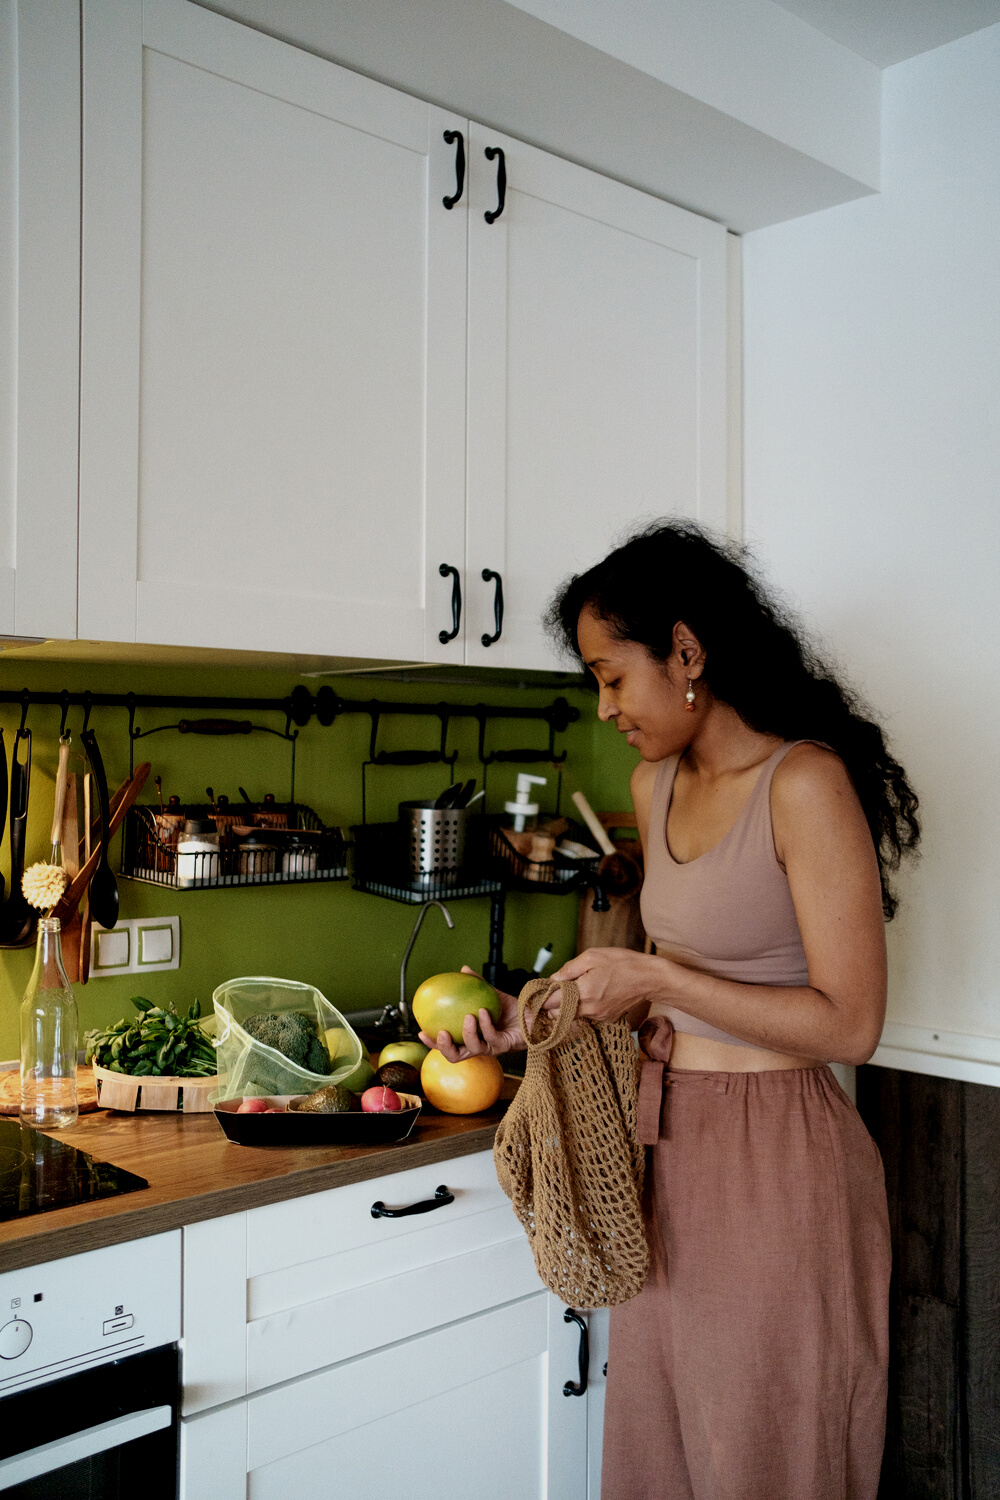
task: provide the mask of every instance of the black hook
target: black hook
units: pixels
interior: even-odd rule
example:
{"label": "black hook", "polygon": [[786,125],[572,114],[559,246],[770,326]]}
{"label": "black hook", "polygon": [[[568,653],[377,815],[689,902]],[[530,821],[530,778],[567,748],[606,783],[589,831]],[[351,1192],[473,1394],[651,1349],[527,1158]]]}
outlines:
{"label": "black hook", "polygon": [[70,704],[68,689],[63,689],[60,695],[61,715],[59,733],[60,742],[62,742],[66,736],[66,726],[68,711]]}
{"label": "black hook", "polygon": [[22,708],[20,724],[17,733],[17,738],[23,737],[25,733],[26,722],[30,704],[30,693],[28,689],[24,689],[20,695]]}
{"label": "black hook", "polygon": [[89,727],[90,718],[93,704],[91,692],[89,690],[83,694],[83,703],[85,711],[81,734],[86,733]]}

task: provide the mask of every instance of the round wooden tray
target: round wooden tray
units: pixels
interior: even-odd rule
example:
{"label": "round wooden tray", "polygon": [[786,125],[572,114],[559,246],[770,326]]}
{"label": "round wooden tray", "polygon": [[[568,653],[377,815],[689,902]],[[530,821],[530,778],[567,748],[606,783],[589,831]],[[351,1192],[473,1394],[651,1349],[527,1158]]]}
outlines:
{"label": "round wooden tray", "polygon": [[195,1113],[212,1111],[214,1107],[210,1099],[211,1094],[219,1085],[218,1075],[197,1079],[166,1076],[137,1077],[107,1070],[94,1064],[93,1072],[96,1083],[99,1107],[127,1112],[152,1111]]}

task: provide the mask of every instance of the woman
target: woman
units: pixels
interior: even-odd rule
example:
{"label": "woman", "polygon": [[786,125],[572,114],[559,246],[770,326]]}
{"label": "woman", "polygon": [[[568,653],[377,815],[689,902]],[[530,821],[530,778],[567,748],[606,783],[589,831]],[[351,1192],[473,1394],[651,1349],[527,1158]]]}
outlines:
{"label": "woman", "polygon": [[[640,1087],[640,1138],[650,1143],[647,1189],[652,1266],[643,1293],[611,1314],[602,1500],[875,1500],[884,1434],[890,1251],[883,1177],[877,1149],[825,1063],[864,1063],[877,1046],[884,1018],[887,970],[883,924],[896,910],[888,876],[919,839],[915,796],[873,724],[747,572],[741,552],[684,523],[664,523],[645,530],[565,587],[552,609],[553,622],[599,686],[599,711],[639,753],[631,788],[647,866],[641,908],[655,952],[590,949],[558,970],[580,987],[582,1013],[597,1020],[631,1015],[647,1057]],[[512,1000],[505,996],[499,1029],[484,1011],[468,1019],[461,1050],[442,1033],[434,1043],[450,1058],[523,1046]]]}

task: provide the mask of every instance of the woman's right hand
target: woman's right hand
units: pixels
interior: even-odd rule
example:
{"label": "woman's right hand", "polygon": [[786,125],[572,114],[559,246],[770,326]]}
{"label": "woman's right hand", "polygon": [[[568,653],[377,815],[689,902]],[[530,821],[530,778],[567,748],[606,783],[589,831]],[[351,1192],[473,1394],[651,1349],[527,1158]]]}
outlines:
{"label": "woman's right hand", "polygon": [[[438,1050],[449,1062],[456,1063],[472,1056],[483,1055],[497,1056],[510,1051],[525,1049],[525,1043],[518,1021],[518,1002],[516,997],[497,991],[501,1006],[500,1022],[495,1027],[489,1012],[480,1008],[478,1015],[468,1014],[463,1025],[463,1045],[456,1044],[447,1030],[440,1030],[435,1040],[421,1030],[419,1034],[421,1042],[427,1047]],[[469,975],[476,972],[464,965],[461,971]]]}

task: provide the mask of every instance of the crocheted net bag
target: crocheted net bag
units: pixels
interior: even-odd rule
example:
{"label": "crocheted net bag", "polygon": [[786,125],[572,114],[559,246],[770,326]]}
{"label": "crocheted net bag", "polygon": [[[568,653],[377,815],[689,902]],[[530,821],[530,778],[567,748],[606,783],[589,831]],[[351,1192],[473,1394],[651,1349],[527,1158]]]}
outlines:
{"label": "crocheted net bag", "polygon": [[[579,991],[574,982],[538,979],[525,986],[518,1001],[520,1024],[528,1047],[525,1078],[497,1131],[493,1155],[499,1181],[526,1231],[540,1278],[558,1298],[571,1307],[594,1308],[615,1306],[638,1294],[647,1276],[648,1252],[641,1202],[645,1152],[636,1139],[638,1057],[626,1019],[601,1023],[577,1018]],[[555,988],[563,991],[557,1016],[540,1008]],[[538,1008],[529,1028],[525,1010]]]}

